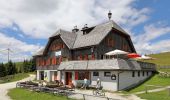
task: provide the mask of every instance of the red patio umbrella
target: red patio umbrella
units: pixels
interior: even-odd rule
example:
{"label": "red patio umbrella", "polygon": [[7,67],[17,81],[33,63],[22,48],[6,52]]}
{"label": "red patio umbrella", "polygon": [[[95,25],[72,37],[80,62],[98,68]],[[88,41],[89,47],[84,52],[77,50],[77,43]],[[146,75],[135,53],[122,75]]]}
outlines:
{"label": "red patio umbrella", "polygon": [[133,58],[142,57],[138,54],[134,53],[130,53],[126,55],[130,58]]}

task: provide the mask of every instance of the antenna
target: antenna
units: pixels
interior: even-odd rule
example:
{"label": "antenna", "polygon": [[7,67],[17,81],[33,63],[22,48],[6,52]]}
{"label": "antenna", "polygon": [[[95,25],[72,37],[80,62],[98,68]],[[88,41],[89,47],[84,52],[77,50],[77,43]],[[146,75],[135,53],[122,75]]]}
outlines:
{"label": "antenna", "polygon": [[11,44],[12,43],[9,43],[7,49],[3,50],[0,51],[1,52],[3,51],[7,51],[7,58],[9,64],[10,56],[10,52],[14,52],[9,48]]}

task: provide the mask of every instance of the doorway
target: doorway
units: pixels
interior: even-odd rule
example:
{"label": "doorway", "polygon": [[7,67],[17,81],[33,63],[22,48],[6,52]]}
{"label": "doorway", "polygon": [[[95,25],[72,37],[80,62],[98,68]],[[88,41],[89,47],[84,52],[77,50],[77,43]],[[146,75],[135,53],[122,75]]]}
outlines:
{"label": "doorway", "polygon": [[40,80],[44,80],[44,71],[41,71],[40,74]]}
{"label": "doorway", "polygon": [[66,72],[66,85],[71,85],[72,83],[72,72]]}

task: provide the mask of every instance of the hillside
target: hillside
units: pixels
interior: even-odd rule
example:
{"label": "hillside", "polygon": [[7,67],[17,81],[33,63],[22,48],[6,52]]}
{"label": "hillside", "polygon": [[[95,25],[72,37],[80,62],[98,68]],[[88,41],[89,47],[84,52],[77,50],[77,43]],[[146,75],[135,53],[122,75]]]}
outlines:
{"label": "hillside", "polygon": [[155,58],[154,60],[144,60],[145,62],[149,62],[154,63],[158,65],[164,66],[169,65],[170,67],[170,52],[164,52],[166,53],[152,54],[148,56]]}

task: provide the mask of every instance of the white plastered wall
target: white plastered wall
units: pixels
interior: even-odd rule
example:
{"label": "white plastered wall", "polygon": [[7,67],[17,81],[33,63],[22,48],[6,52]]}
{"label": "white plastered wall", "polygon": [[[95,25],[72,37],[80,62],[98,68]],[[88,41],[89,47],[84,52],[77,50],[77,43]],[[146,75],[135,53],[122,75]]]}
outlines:
{"label": "white plastered wall", "polygon": [[126,88],[132,85],[140,82],[141,81],[142,81],[152,75],[152,72],[149,72],[148,75],[147,77],[146,71],[143,77],[143,73],[144,72],[140,71],[140,75],[138,78],[138,71],[135,71],[135,77],[132,77],[132,72],[134,71],[121,71],[123,72],[119,74],[119,90],[125,89]]}
{"label": "white plastered wall", "polygon": [[[117,91],[117,71],[97,71],[99,72],[99,76],[93,76],[93,72],[95,71],[91,71],[91,85],[96,85],[97,84],[97,80],[99,77],[101,81],[101,85],[104,87],[102,88],[106,90]],[[104,76],[104,72],[111,72],[111,74],[115,74],[116,76],[116,80],[112,80],[110,75],[109,77]]]}

